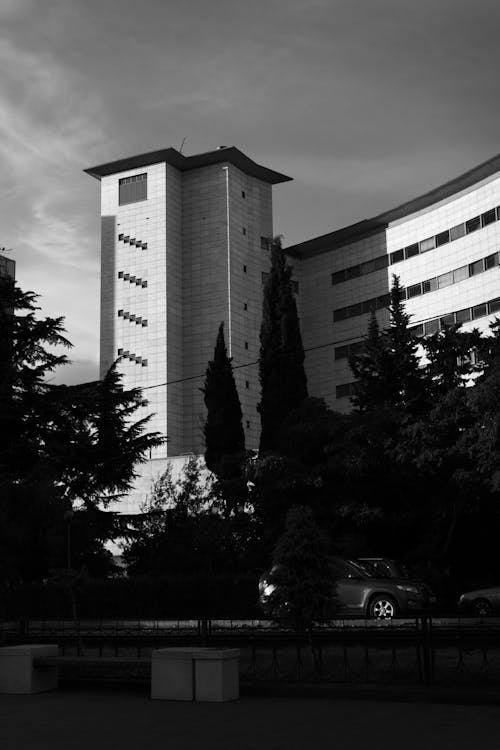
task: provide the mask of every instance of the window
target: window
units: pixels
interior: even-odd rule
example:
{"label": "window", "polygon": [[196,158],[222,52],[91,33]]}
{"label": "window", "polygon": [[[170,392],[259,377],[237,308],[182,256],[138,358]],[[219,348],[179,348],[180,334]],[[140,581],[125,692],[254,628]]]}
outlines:
{"label": "window", "polygon": [[426,335],[431,335],[439,331],[439,319],[436,319],[428,321],[424,324],[424,330]]}
{"label": "window", "polygon": [[495,209],[491,209],[481,215],[481,223],[483,227],[488,225],[496,221],[496,213]]}
{"label": "window", "polygon": [[419,254],[419,247],[418,242],[414,244],[406,247],[405,250],[405,255],[406,259],[408,259],[415,256]]}
{"label": "window", "polygon": [[333,319],[334,323],[337,322],[345,320],[348,316],[347,315],[347,308],[342,308],[335,310],[333,313]]}
{"label": "window", "polygon": [[463,266],[453,271],[453,283],[457,283],[468,278],[469,276],[469,270],[468,266]]}
{"label": "window", "polygon": [[481,228],[481,217],[477,216],[465,222],[466,229],[466,233],[468,234],[473,232]]}
{"label": "window", "polygon": [[123,348],[119,348],[117,352],[119,357],[120,356],[123,354]]}
{"label": "window", "polygon": [[440,289],[450,285],[453,283],[453,274],[452,272],[448,272],[437,277],[438,288]]}
{"label": "window", "polygon": [[123,278],[123,271],[119,271],[121,272],[118,272],[118,278]]}
{"label": "window", "polygon": [[448,243],[450,240],[450,230],[446,230],[436,235],[436,247],[438,247]]}
{"label": "window", "polygon": [[465,308],[455,313],[455,318],[456,322],[461,324],[462,323],[467,322],[471,320],[471,312],[470,308]]}
{"label": "window", "polygon": [[462,223],[450,229],[450,240],[453,241],[465,235],[465,225]]}
{"label": "window", "polygon": [[424,335],[424,326],[423,324],[419,324],[415,326],[414,326],[410,329],[414,336],[419,337]]}
{"label": "window", "polygon": [[437,278],[434,277],[434,278],[424,281],[422,287],[423,285],[423,294],[428,293],[434,291],[438,288],[437,282]]}
{"label": "window", "polygon": [[381,309],[387,307],[390,303],[390,295],[389,293],[382,296],[376,298],[376,301],[377,309]]}
{"label": "window", "polygon": [[365,313],[369,313],[374,312],[377,308],[376,298],[373,298],[362,302],[362,312]]}
{"label": "window", "polygon": [[469,265],[469,275],[472,276],[476,275],[483,272],[484,268],[483,259],[481,259],[477,261],[470,264]]}
{"label": "window", "polygon": [[260,239],[260,245],[261,249],[263,249],[268,250],[270,246],[270,242],[269,238],[265,237],[266,236],[261,236]]}
{"label": "window", "polygon": [[243,265],[243,272],[246,273],[247,273],[247,266],[245,265]]}
{"label": "window", "polygon": [[148,326],[148,322],[147,319],[143,319],[145,320],[142,320],[142,327],[146,327]]}
{"label": "window", "polygon": [[245,311],[249,310],[248,309],[248,304],[245,302],[243,306]]}
{"label": "window", "polygon": [[248,389],[249,389],[250,385],[248,380],[246,380],[245,383],[245,388]]}
{"label": "window", "polygon": [[242,234],[245,235],[246,235],[247,231],[246,233],[246,228],[244,227],[242,227]]}
{"label": "window", "polygon": [[148,284],[148,282],[146,281],[142,281],[142,288],[147,288]]}
{"label": "window", "polygon": [[124,234],[122,233],[121,232],[118,236],[118,240],[123,240]]}
{"label": "window", "polygon": [[245,191],[241,191],[241,196],[244,200],[246,198],[246,194]]}
{"label": "window", "polygon": [[263,285],[265,284],[270,275],[270,273],[268,272],[262,272],[261,275],[261,281]]}
{"label": "window", "polygon": [[340,270],[342,271],[335,272],[331,274],[332,285],[335,285],[344,282],[346,274],[345,273],[345,269]]}
{"label": "window", "polygon": [[143,359],[142,362],[142,366],[145,367],[148,365],[148,361],[147,359]]}
{"label": "window", "polygon": [[487,307],[486,303],[483,303],[472,307],[472,319],[476,319],[484,316],[487,315]]}
{"label": "window", "polygon": [[485,264],[485,270],[488,270],[494,267],[499,265],[499,260],[498,253],[494,253],[484,258]]}
{"label": "window", "polygon": [[371,260],[363,263],[358,266],[360,275],[363,275],[368,274],[376,270],[375,260]]}
{"label": "window", "polygon": [[248,342],[246,341],[245,340],[244,345],[245,350],[248,350]]}
{"label": "window", "polygon": [[349,356],[358,355],[364,352],[365,347],[365,343],[364,341],[360,341],[349,345]]}
{"label": "window", "polygon": [[250,428],[250,421],[248,420],[246,420],[246,427],[247,429]]}
{"label": "window", "polygon": [[401,249],[390,254],[390,263],[393,264],[401,261],[404,260],[404,251],[405,250]]}
{"label": "window", "polygon": [[118,311],[118,315],[119,317],[123,317],[124,312],[123,309],[119,309]]}
{"label": "window", "polygon": [[491,300],[489,304],[489,312],[492,313],[499,311],[500,311],[500,298],[496,298],[498,299]]}
{"label": "window", "polygon": [[420,253],[426,252],[435,248],[435,238],[434,236],[421,241],[420,241],[419,245]]}
{"label": "window", "polygon": [[446,327],[448,327],[454,325],[455,321],[455,315],[454,313],[450,313],[440,318],[440,322],[441,328]]}
{"label": "window", "polygon": [[335,348],[334,353],[335,360],[338,360],[346,358],[349,356],[349,348],[346,344],[346,346],[342,346],[338,347]]}
{"label": "window", "polygon": [[360,266],[352,266],[354,267],[347,268],[345,271],[345,275],[346,281],[349,280],[356,278],[360,276]]}
{"label": "window", "polygon": [[137,175],[120,179],[119,180],[119,205],[122,205],[145,200],[147,199],[147,173]]}
{"label": "window", "polygon": [[422,294],[422,291],[421,284],[419,283],[407,287],[407,298],[409,299],[413,297],[418,296]]}
{"label": "window", "polygon": [[141,246],[143,250],[144,250],[148,248],[148,244],[147,242],[143,242]]}
{"label": "window", "polygon": [[354,317],[359,315],[363,313],[362,307],[362,303],[360,302],[352,305],[348,306],[348,314],[347,312],[348,317]]}

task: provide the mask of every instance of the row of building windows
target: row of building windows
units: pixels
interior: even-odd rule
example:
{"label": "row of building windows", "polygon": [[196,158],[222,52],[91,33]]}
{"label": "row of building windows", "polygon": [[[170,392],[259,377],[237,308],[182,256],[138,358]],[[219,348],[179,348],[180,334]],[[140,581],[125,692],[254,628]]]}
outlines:
{"label": "row of building windows", "polygon": [[138,325],[142,325],[142,327],[148,327],[148,320],[136,315],[122,309],[118,309],[118,317],[121,317],[130,321],[130,322],[134,322]]}
{"label": "row of building windows", "polygon": [[138,364],[140,364],[145,368],[148,364],[148,360],[129,352],[128,350],[124,350],[123,348],[119,348],[117,351],[118,356],[127,359]]}
{"label": "row of building windows", "polygon": [[[469,278],[499,266],[500,262],[499,253],[496,252],[474,262],[432,278],[409,286],[404,291],[404,297],[408,299],[441,289]],[[342,308],[335,310],[333,314],[334,322],[357,316],[386,306],[390,300],[390,294],[382,297],[374,298]],[[382,304],[381,300],[389,298],[386,304]]]}
{"label": "row of building windows", "polygon": [[489,210],[464,222],[430,237],[390,253],[351,267],[340,270],[331,274],[332,286],[373,272],[431,250],[441,246],[480,229],[500,220],[500,206]]}
{"label": "row of building windows", "polygon": [[143,173],[141,174],[119,179],[119,205],[123,205],[135,202],[147,200],[147,173]]}
{"label": "row of building windows", "polygon": [[142,279],[142,278],[131,275],[122,271],[118,272],[118,278],[136,285],[136,286],[140,286],[143,288],[147,288],[148,284],[147,281]]}
{"label": "row of building windows", "polygon": [[500,297],[477,305],[459,310],[448,314],[411,327],[411,329],[416,336],[430,335],[442,329],[447,326],[469,322],[486,316],[492,314],[500,312]]}
{"label": "row of building windows", "polygon": [[144,250],[148,248],[148,243],[140,241],[135,238],[131,238],[129,235],[125,235],[121,232],[118,236],[118,240],[130,245],[135,246]]}
{"label": "row of building windows", "polygon": [[[500,297],[483,303],[467,308],[452,312],[443,316],[412,326],[411,329],[415,336],[419,336],[431,335],[447,327],[457,324],[461,324],[484,317],[491,314],[500,313]],[[345,359],[362,353],[365,344],[365,340],[361,340],[347,345],[343,345],[335,348],[334,353],[335,360]]]}
{"label": "row of building windows", "polygon": [[406,294],[407,299],[440,289],[459,282],[476,275],[496,267],[499,265],[499,253],[496,252],[485,257],[466,265],[419,283],[407,287]]}

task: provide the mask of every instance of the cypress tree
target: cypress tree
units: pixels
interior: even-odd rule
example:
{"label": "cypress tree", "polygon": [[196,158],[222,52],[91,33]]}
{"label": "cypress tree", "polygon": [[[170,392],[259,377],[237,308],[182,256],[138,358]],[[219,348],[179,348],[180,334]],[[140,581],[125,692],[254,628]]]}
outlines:
{"label": "cypress tree", "polygon": [[206,421],[204,426],[205,448],[205,461],[208,468],[218,476],[221,476],[222,464],[235,466],[231,461],[226,461],[229,456],[241,457],[245,450],[245,439],[242,423],[242,411],[234,377],[231,360],[228,356],[224,336],[224,322],[219,327],[214,353],[214,358],[209,362],[206,372],[205,384],[202,390],[207,411]]}
{"label": "cypress tree", "polygon": [[296,306],[291,283],[292,268],[287,265],[280,239],[276,237],[271,244],[271,271],[264,287],[263,314],[260,336],[259,375],[261,390],[261,400],[257,408],[260,414],[262,429],[260,443],[261,452],[275,448],[276,434],[283,420],[308,397],[306,376],[304,366],[305,359]]}
{"label": "cypress tree", "polygon": [[387,352],[386,343],[383,335],[380,330],[376,314],[373,310],[370,317],[367,335],[365,339],[363,349],[359,354],[351,356],[349,360],[349,365],[357,381],[357,392],[352,398],[352,402],[360,411],[364,411],[374,406],[385,404],[388,397],[386,380],[384,376],[387,368]]}

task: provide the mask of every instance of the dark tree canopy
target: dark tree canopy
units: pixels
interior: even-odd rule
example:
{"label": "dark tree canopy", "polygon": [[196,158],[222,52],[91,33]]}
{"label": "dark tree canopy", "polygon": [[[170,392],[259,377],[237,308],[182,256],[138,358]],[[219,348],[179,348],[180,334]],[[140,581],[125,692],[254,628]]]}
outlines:
{"label": "dark tree canopy", "polygon": [[149,449],[164,442],[164,438],[156,433],[144,433],[150,417],[133,421],[137,409],[145,404],[139,389],[124,390],[114,365],[102,381],[75,386],[57,386],[48,382],[47,377],[57,367],[67,363],[66,356],[52,352],[52,347],[71,346],[65,337],[62,318],[37,318],[37,296],[31,292],[24,293],[10,279],[0,278],[0,560],[0,575],[6,580],[41,578],[64,560],[66,532],[63,521],[64,511],[78,509],[78,536],[82,541],[81,559],[88,558],[90,568],[102,552],[104,539],[111,533],[110,519],[97,509],[113,496],[119,496],[129,489],[135,476],[135,465],[147,459]]}
{"label": "dark tree canopy", "polygon": [[260,451],[272,450],[276,443],[276,435],[283,421],[308,395],[304,361],[305,357],[296,306],[291,281],[292,268],[287,265],[280,239],[276,237],[271,244],[271,269],[264,288],[263,313],[260,336],[259,376],[261,388],[261,400],[258,406],[262,427],[260,443]]}
{"label": "dark tree canopy", "polygon": [[207,414],[204,430],[205,442],[205,461],[208,468],[218,476],[225,473],[224,469],[231,465],[229,457],[234,456],[241,461],[245,450],[245,439],[242,423],[242,412],[232,367],[231,360],[228,356],[224,338],[224,324],[220,323],[214,353],[214,358],[208,364],[203,391]]}

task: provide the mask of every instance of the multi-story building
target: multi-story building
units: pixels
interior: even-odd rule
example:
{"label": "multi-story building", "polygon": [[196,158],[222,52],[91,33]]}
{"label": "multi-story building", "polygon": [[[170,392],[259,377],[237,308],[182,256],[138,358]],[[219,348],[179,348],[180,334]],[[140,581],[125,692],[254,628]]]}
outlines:
{"label": "multi-story building", "polygon": [[[173,148],[137,156],[85,170],[101,182],[102,246],[101,327],[101,376],[117,357],[127,386],[141,386],[155,415],[149,427],[169,436],[166,446],[155,451],[126,509],[132,512],[145,497],[152,477],[165,467],[166,459],[203,451],[204,404],[201,391],[207,363],[212,356],[218,327],[224,320],[226,340],[233,364],[242,407],[247,448],[257,448],[260,428],[256,407],[259,397],[257,370],[263,279],[269,267],[269,238],[273,235],[271,185],[291,179],[254,162],[232,146],[187,158]],[[428,334],[453,321],[484,330],[500,310],[500,155],[424,195],[376,217],[287,248],[294,271],[310,394],[324,398],[333,409],[348,411],[354,382],[347,359],[363,342],[371,310],[377,310],[381,327],[388,323],[387,301],[393,274],[397,274],[406,290],[407,306],[417,333]]]}
{"label": "multi-story building", "polygon": [[0,277],[8,276],[15,279],[15,268],[16,266],[15,261],[5,256],[0,254]]}
{"label": "multi-story building", "polygon": [[257,371],[262,295],[262,276],[269,268],[269,240],[272,236],[272,185],[291,179],[254,162],[237,149],[221,147],[217,150],[188,157],[171,148],[93,167],[85,171],[101,181],[102,260],[101,265],[101,330],[100,377],[117,358],[127,387],[142,387],[149,402],[146,412],[155,414],[148,427],[168,436],[168,444],[155,450],[127,506],[120,506],[133,512],[149,490],[151,478],[164,469],[167,458],[203,452],[203,426],[206,414],[201,390],[208,362],[212,358],[219,324],[224,321],[227,348],[235,367],[235,375],[243,412],[246,443],[251,449],[258,446],[260,426],[256,409],[259,397]]}
{"label": "multi-story building", "polygon": [[348,411],[354,386],[348,363],[349,355],[358,351],[366,334],[370,312],[375,309],[381,326],[388,324],[387,302],[393,275],[398,275],[406,290],[406,308],[416,332],[422,335],[433,333],[446,324],[462,323],[465,330],[476,327],[486,332],[490,323],[500,312],[500,155],[453,180],[394,209],[359,223],[287,248],[298,269],[301,297],[301,321],[310,394],[324,397],[329,405],[339,411]]}

